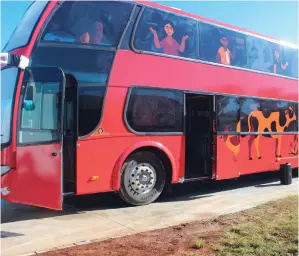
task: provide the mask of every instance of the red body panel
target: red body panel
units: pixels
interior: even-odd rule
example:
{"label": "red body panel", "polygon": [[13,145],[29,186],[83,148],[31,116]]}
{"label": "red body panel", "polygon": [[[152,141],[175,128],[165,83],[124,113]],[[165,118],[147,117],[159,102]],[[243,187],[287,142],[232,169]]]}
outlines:
{"label": "red body panel", "polygon": [[11,171],[2,177],[1,187],[10,187],[10,193],[2,199],[4,199],[13,202],[45,207],[58,210],[62,209],[62,201],[61,153],[54,157],[51,155],[53,151],[61,150],[61,144],[53,144],[51,145],[43,145],[19,147],[17,149],[17,168]]}
{"label": "red body panel", "polygon": [[[178,177],[184,177],[185,141],[183,136],[175,136],[138,137],[129,135],[125,136],[117,135],[112,137],[103,135],[99,138],[96,138],[79,142],[80,146],[77,151],[77,194],[83,194],[101,192],[119,189],[120,169],[127,156],[136,149],[144,147],[151,147],[160,148],[172,161],[172,170],[173,168],[172,182],[178,182]],[[98,180],[94,181],[90,180],[92,176],[99,176]]]}
{"label": "red body panel", "polygon": [[241,70],[227,67],[212,65],[162,57],[158,57],[153,55],[139,54],[129,51],[119,51],[115,60],[112,75],[110,81],[110,86],[120,86],[125,87],[133,85],[140,85],[161,87],[178,89],[220,93],[235,94],[260,97],[281,99],[297,101],[298,95],[298,86],[297,81],[285,78]]}

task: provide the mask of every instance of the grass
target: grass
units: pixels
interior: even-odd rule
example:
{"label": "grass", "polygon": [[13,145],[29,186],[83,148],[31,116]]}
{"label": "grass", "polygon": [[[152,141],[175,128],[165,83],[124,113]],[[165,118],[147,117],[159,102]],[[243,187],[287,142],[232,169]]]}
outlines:
{"label": "grass", "polygon": [[239,217],[242,219],[242,224],[236,225],[226,229],[222,238],[215,245],[210,245],[215,251],[216,255],[223,256],[240,256],[244,255],[248,256],[252,255],[259,256],[263,256],[298,255],[298,196],[290,196],[288,198],[272,202],[266,204],[241,213]]}
{"label": "grass", "polygon": [[204,247],[205,245],[205,241],[202,239],[198,239],[196,240],[195,241],[193,247],[195,249],[200,249]]}

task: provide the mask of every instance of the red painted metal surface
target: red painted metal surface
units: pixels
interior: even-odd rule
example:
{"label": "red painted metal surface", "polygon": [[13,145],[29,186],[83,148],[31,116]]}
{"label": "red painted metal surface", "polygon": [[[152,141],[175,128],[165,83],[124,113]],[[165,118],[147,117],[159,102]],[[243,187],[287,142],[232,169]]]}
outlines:
{"label": "red painted metal surface", "polygon": [[159,57],[152,55],[139,54],[129,51],[119,51],[114,64],[113,71],[110,82],[110,86],[119,86],[126,87],[132,85],[141,85],[180,89],[207,92],[223,93],[281,99],[298,101],[298,86],[297,81],[285,78],[241,70],[225,67],[187,61],[165,57]]}
{"label": "red painted metal surface", "polygon": [[52,152],[62,149],[60,144],[53,144],[51,145],[43,145],[20,147],[17,148],[17,164],[16,169],[12,170],[3,176],[1,180],[1,187],[10,187],[10,192],[7,196],[3,196],[3,199],[13,202],[43,207],[52,209],[61,210],[62,208],[62,191],[61,168],[61,154],[58,154],[56,157],[52,156]]}
{"label": "red painted metal surface", "polygon": [[[106,136],[104,135],[100,138],[95,138],[90,140],[80,141],[80,146],[77,151],[77,194],[84,194],[109,191],[119,189],[120,177],[120,169],[128,154],[139,148],[146,147],[154,147],[159,148],[171,159],[173,171],[172,181],[177,182],[179,177],[184,177],[184,147],[177,147],[185,143],[183,136],[178,136],[174,137],[170,136],[142,137],[130,136]],[[97,180],[92,182],[91,177],[96,175],[100,178]]]}

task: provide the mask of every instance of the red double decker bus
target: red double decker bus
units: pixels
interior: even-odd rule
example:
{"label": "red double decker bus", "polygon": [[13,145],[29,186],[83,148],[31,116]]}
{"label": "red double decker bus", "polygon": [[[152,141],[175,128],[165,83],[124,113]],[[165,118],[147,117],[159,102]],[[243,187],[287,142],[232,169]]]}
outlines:
{"label": "red double decker bus", "polygon": [[239,177],[243,175],[298,167],[298,47],[270,38],[179,10],[150,2],[138,1],[51,1],[47,2],[37,1],[31,5],[5,47],[1,56],[1,197],[8,201],[62,210],[64,196],[116,191],[130,205],[143,205],[155,201],[166,187],[176,183],[208,179],[221,180]]}

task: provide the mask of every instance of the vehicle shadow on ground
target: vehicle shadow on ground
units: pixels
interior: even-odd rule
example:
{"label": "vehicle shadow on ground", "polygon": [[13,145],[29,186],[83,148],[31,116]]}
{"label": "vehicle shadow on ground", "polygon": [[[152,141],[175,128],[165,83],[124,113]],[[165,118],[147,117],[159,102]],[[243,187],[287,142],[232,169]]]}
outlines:
{"label": "vehicle shadow on ground", "polygon": [[[89,211],[115,209],[132,207],[123,202],[116,193],[101,193],[103,194],[98,194],[70,197],[65,198],[63,211],[56,211],[35,207],[1,202],[1,222],[4,223],[14,222],[33,219],[40,219],[53,217],[57,216],[77,214],[83,213]],[[254,187],[281,186],[279,179],[279,173],[275,172],[269,172],[271,173],[266,173],[244,176],[234,180],[212,181],[204,181],[172,185],[172,194],[164,193],[157,201],[157,203],[170,202],[175,202],[193,200],[201,198],[212,197],[214,193],[231,190],[249,187]],[[293,175],[294,178],[298,177],[298,172],[294,172]]]}

